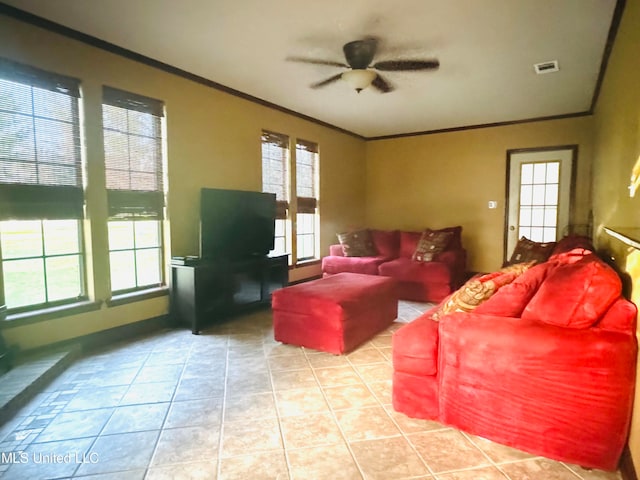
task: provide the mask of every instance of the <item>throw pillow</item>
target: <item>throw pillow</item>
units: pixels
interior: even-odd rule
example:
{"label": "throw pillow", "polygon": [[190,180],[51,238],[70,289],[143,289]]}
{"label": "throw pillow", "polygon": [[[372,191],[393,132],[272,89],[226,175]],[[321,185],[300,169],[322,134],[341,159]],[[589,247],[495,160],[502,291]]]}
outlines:
{"label": "throw pillow", "polygon": [[416,248],[413,254],[412,259],[416,261],[425,262],[433,261],[436,255],[446,250],[453,236],[453,232],[441,231],[433,231],[428,229],[423,232]]}
{"label": "throw pillow", "polygon": [[550,272],[522,313],[522,320],[534,320],[553,325],[572,328],[587,328],[595,324],[616,299],[620,297],[622,287],[620,279],[614,270],[591,253],[575,263],[559,264]]}
{"label": "throw pillow", "polygon": [[518,275],[512,272],[501,272],[499,271],[473,278],[465,283],[462,287],[451,295],[432,315],[432,320],[438,320],[443,316],[449,313],[456,312],[469,312],[473,310],[489,298],[503,286],[512,282]]}
{"label": "throw pillow", "polygon": [[344,256],[347,257],[359,257],[376,256],[377,252],[373,243],[370,231],[366,229],[337,234],[338,239],[342,247]]}
{"label": "throw pillow", "polygon": [[494,295],[475,309],[475,313],[506,317],[520,317],[523,311],[546,277],[547,273],[556,265],[546,262],[525,270],[519,265],[510,266],[503,270],[510,269],[515,274],[519,269],[522,274],[511,283],[503,287]]}
{"label": "throw pillow", "polygon": [[518,242],[510,259],[504,266],[533,261],[537,263],[545,262],[550,256],[556,246],[556,242],[535,242],[523,236]]}

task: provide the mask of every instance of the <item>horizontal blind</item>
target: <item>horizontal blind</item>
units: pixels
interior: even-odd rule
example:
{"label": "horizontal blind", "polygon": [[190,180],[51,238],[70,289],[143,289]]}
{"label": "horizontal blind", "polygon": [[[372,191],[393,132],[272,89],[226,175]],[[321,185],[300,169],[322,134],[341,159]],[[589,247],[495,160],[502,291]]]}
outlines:
{"label": "horizontal blind", "polygon": [[84,201],[78,99],[80,95],[80,84],[79,80],[0,58],[0,185],[0,220],[15,219],[53,219],[82,218]]}
{"label": "horizontal blind", "polygon": [[315,213],[317,206],[317,178],[318,148],[317,144],[303,140],[298,139],[296,143],[296,177],[297,213]]}
{"label": "horizontal blind", "polygon": [[162,118],[164,114],[164,105],[162,101],[104,86],[103,91],[103,130],[104,138],[106,183],[108,198],[109,217],[113,219],[126,219],[139,218],[162,219],[164,214],[164,180],[162,146]]}
{"label": "horizontal blind", "polygon": [[286,219],[289,206],[288,182],[289,174],[289,169],[288,165],[289,159],[289,136],[263,130],[262,135],[262,172],[263,192],[272,193],[276,194],[276,219]]}

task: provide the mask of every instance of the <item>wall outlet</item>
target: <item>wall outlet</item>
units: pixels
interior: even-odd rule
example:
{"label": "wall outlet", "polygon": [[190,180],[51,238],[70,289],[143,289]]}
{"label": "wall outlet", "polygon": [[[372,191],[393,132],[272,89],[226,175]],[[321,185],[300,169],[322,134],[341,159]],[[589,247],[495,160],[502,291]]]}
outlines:
{"label": "wall outlet", "polygon": [[491,209],[496,209],[498,205],[498,202],[496,201],[488,201],[488,208]]}

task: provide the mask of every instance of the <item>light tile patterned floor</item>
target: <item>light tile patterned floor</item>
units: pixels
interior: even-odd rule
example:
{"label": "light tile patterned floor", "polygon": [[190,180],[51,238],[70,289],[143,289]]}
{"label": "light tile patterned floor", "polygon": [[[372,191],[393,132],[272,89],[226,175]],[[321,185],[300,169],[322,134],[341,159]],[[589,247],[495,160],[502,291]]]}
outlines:
{"label": "light tile patterned floor", "polygon": [[535,480],[610,480],[620,478],[618,474],[580,468],[529,455],[430,421],[410,419],[391,408],[391,333],[420,314],[429,306],[401,301],[399,319],[391,327],[347,356],[336,356],[277,343],[273,339],[270,314],[267,310],[238,318],[194,336],[186,329],[166,330],[115,345],[82,357],[0,429],[1,475],[8,479],[82,478],[101,479],[289,479],[336,480],[340,479]]}

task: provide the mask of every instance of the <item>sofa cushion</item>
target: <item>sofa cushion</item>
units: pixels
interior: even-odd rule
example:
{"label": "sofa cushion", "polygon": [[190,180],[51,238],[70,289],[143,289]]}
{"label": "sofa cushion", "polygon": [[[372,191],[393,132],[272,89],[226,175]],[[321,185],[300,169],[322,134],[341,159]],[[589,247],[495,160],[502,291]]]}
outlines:
{"label": "sofa cushion", "polygon": [[400,245],[400,233],[396,230],[379,230],[373,229],[370,230],[374,246],[375,246],[378,255],[388,258],[397,258]]}
{"label": "sofa cushion", "polygon": [[438,262],[416,262],[408,258],[401,257],[390,261],[383,262],[378,269],[379,275],[394,277],[397,281],[448,285],[451,281],[451,270],[448,265]]}
{"label": "sofa cushion", "polygon": [[634,303],[628,301],[620,295],[607,310],[600,320],[596,323],[595,327],[605,330],[621,332],[627,334],[635,334],[636,330],[636,322],[638,309]]}
{"label": "sofa cushion", "polygon": [[523,236],[518,242],[514,250],[510,259],[504,264],[507,265],[532,261],[539,263],[545,262],[550,256],[557,243],[555,242],[535,242]]}
{"label": "sofa cushion", "polygon": [[376,256],[377,252],[374,245],[370,231],[367,229],[353,231],[337,234],[338,239],[343,249],[344,257],[365,257]]}
{"label": "sofa cushion", "polygon": [[401,257],[410,259],[415,251],[423,232],[418,232],[400,231],[400,247],[399,256]]}
{"label": "sofa cushion", "polygon": [[322,260],[322,273],[331,275],[345,272],[378,275],[378,266],[388,259],[381,256],[365,257],[325,256]]}
{"label": "sofa cushion", "polygon": [[438,324],[430,318],[430,310],[413,321],[394,332],[392,339],[392,353],[394,370],[415,375],[433,375],[437,374],[438,352]]}
{"label": "sofa cushion", "polygon": [[443,231],[434,231],[427,229],[422,234],[415,251],[412,256],[412,259],[416,261],[428,262],[433,261],[436,255],[446,250],[450,243],[453,236],[453,232]]}
{"label": "sofa cushion", "polygon": [[550,272],[538,290],[524,310],[522,316],[523,320],[535,320],[554,325],[573,328],[588,328],[598,320],[621,294],[621,281],[615,271],[591,253],[574,263],[558,264]]}
{"label": "sofa cushion", "polygon": [[546,277],[547,273],[553,265],[546,262],[532,267],[523,273],[511,283],[503,286],[493,295],[474,310],[475,313],[506,317],[520,317],[524,309],[536,292]]}

